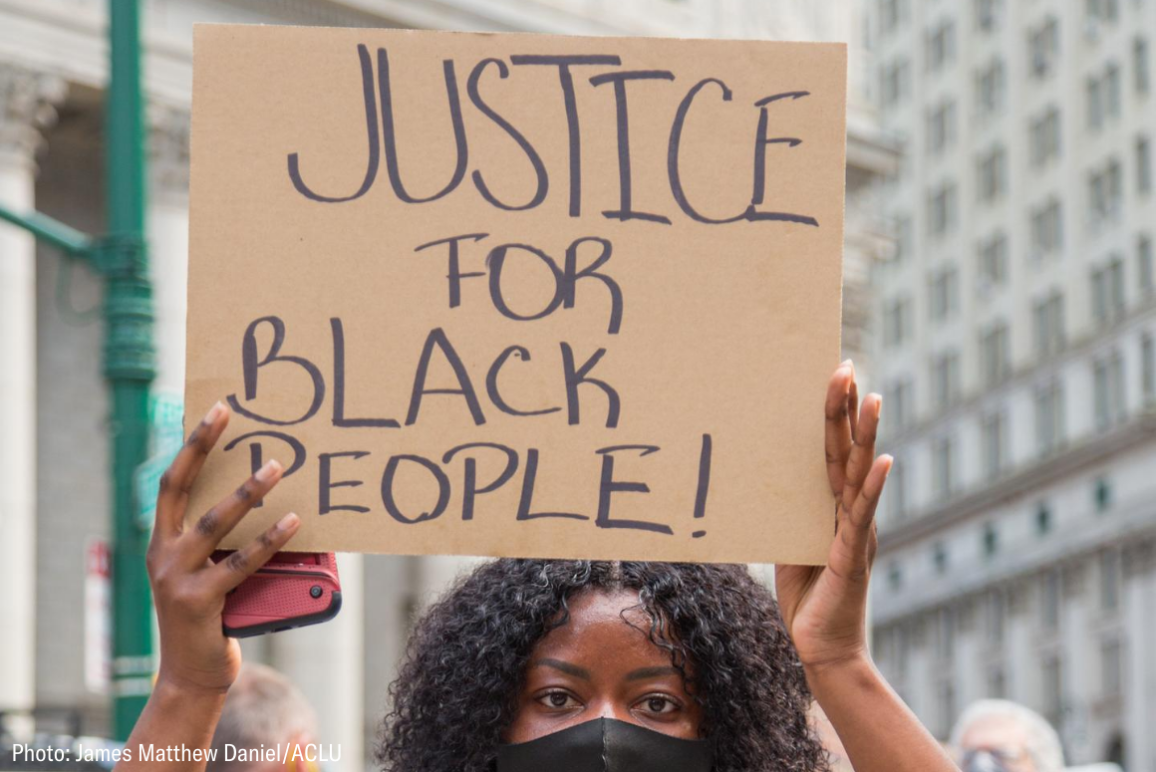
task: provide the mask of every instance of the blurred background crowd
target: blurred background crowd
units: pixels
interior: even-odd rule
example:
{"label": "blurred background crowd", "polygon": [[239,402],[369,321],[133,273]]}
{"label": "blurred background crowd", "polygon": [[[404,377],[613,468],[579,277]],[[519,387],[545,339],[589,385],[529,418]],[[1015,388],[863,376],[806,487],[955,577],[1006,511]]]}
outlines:
{"label": "blurred background crowd", "polygon": [[[142,2],[149,172],[146,228],[155,294],[157,368],[150,413],[157,457],[179,440],[183,382],[192,24],[222,22],[849,42],[850,58],[843,342],[868,388],[884,394],[884,448],[897,457],[880,515],[881,537],[871,610],[874,654],[882,670],[929,728],[979,769],[1038,772],[1105,762],[1133,772],[1156,772],[1156,356],[1155,0],[149,0]],[[0,732],[4,742],[37,736],[109,736],[113,663],[109,651],[109,407],[101,366],[101,282],[80,263],[0,223],[0,621]],[[0,0],[0,206],[41,211],[88,232],[103,233],[107,0]],[[246,642],[246,657],[285,674],[315,711],[305,724],[268,730],[342,744],[342,772],[370,769],[376,725],[412,619],[467,563],[464,559],[341,555],[346,607],[332,624]],[[156,481],[148,464],[138,474],[141,491]],[[1012,732],[990,738],[985,722]]]}

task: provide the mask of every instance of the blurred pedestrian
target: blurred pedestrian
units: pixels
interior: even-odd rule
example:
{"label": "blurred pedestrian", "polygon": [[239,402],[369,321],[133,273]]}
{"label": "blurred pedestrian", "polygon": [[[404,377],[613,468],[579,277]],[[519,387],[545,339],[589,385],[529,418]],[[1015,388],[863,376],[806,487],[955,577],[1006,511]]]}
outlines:
{"label": "blurred pedestrian", "polygon": [[[258,664],[245,664],[236,680],[230,688],[211,743],[215,758],[206,765],[207,772],[316,772],[316,764],[302,758],[306,753],[293,754],[293,748],[305,749],[316,742],[316,714],[300,690],[283,675],[270,667]],[[287,750],[276,756],[285,759],[286,763],[270,760],[253,760],[257,751],[271,748]]]}
{"label": "blurred pedestrian", "polygon": [[950,745],[962,772],[1061,772],[1064,768],[1063,749],[1057,732],[1044,718],[1034,711],[1014,702],[1003,700],[982,700],[969,706],[958,719],[951,734]]}

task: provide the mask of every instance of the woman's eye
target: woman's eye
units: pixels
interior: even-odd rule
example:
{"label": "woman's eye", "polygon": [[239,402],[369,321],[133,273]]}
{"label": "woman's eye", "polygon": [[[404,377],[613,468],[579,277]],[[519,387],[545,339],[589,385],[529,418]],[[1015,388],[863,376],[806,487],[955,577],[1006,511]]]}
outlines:
{"label": "woman's eye", "polygon": [[669,698],[661,696],[652,696],[646,698],[642,701],[641,705],[647,712],[655,714],[664,714],[672,712],[678,709],[678,704]]}
{"label": "woman's eye", "polygon": [[564,709],[574,707],[578,704],[572,696],[565,692],[560,691],[556,691],[542,695],[539,699],[545,706],[554,709]]}

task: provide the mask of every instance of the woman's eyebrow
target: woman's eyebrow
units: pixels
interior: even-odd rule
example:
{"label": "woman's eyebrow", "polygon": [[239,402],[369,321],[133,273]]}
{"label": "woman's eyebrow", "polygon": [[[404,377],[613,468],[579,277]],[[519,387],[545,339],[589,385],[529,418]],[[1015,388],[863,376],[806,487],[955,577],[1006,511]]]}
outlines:
{"label": "woman's eyebrow", "polygon": [[589,681],[593,679],[590,672],[584,668],[560,660],[549,658],[542,658],[531,663],[531,667],[550,667],[577,678]]}
{"label": "woman's eyebrow", "polygon": [[634,680],[641,680],[660,676],[673,675],[681,675],[678,670],[671,666],[658,666],[637,669],[629,673],[625,676],[625,680],[629,681]]}

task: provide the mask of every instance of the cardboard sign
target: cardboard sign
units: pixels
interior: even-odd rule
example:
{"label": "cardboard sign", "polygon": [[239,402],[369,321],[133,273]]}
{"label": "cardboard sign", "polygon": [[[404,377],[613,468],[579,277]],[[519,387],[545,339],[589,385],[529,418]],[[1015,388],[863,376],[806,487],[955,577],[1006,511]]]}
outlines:
{"label": "cardboard sign", "polygon": [[189,509],[192,518],[232,492],[264,459],[277,458],[288,471],[278,488],[225,542],[236,548],[290,509],[304,519],[295,550],[717,561],[824,562],[833,531],[833,505],[825,475],[823,409],[827,380],[839,361],[846,52],[843,45],[200,25],[195,34],[186,420],[194,422],[219,398],[235,412],[229,430],[205,465]]}

